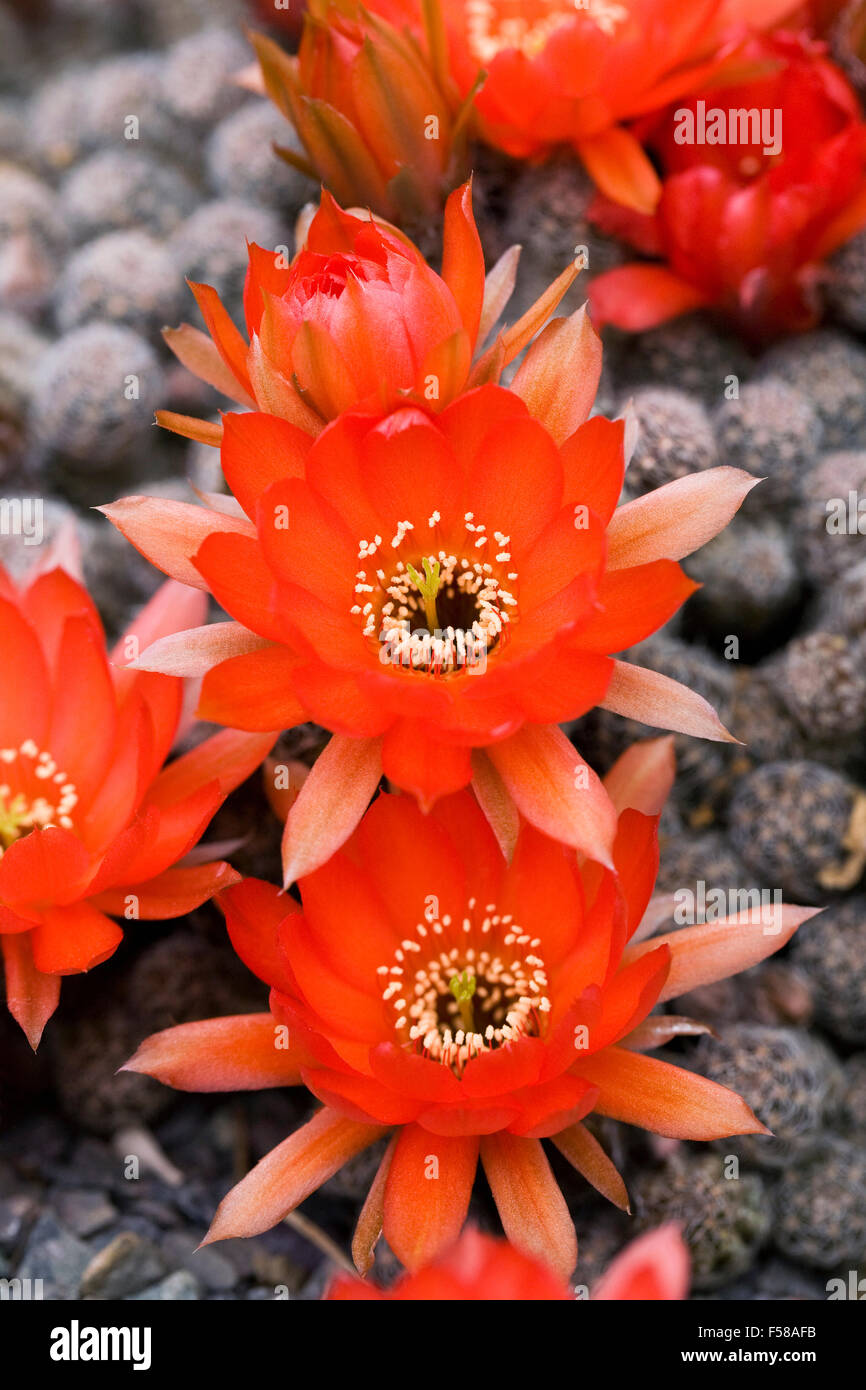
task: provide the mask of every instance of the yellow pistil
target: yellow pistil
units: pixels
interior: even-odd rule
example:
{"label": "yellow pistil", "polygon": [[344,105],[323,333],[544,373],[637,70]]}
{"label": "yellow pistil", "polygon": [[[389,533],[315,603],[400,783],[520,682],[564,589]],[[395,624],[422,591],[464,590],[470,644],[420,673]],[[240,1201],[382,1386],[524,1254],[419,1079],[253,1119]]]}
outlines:
{"label": "yellow pistil", "polygon": [[436,600],[440,585],[440,560],[424,556],[422,561],[424,572],[423,579],[411,564],[407,564],[406,570],[412,582],[418,590],[423,600],[428,630],[432,633],[438,631],[439,625],[436,604]]}
{"label": "yellow pistil", "polygon": [[464,970],[461,974],[454,976],[449,983],[449,989],[457,1002],[462,1022],[466,1032],[471,1034],[474,1030],[474,1014],[472,999],[476,991],[477,983],[475,976]]}
{"label": "yellow pistil", "polygon": [[26,813],[27,806],[25,797],[18,795],[8,801],[0,795],[0,853],[8,849],[21,834],[21,823]]}

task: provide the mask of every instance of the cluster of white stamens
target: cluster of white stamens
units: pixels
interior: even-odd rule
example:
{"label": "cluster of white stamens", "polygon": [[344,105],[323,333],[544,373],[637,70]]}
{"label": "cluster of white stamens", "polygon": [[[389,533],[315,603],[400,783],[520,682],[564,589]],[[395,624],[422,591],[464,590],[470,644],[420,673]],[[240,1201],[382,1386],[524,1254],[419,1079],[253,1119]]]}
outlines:
{"label": "cluster of white stamens", "polygon": [[628,18],[628,9],[614,0],[572,0],[571,4],[556,0],[547,0],[547,13],[533,20],[524,14],[509,14],[503,0],[467,0],[465,7],[468,41],[476,57],[484,64],[488,64],[503,49],[516,48],[531,58],[539,54],[554,31],[580,16],[592,20],[602,32],[611,36],[622,21]]}
{"label": "cluster of white stamens", "polygon": [[[499,914],[494,903],[480,908],[473,897],[461,922],[454,923],[450,915],[425,914],[425,920],[415,925],[416,937],[403,940],[395,953],[394,964],[379,966],[378,973],[385,981],[382,998],[395,1012],[394,1026],[406,1046],[453,1069],[459,1075],[470,1060],[539,1032],[540,1016],[550,1012],[550,1002],[545,993],[548,983],[544,961],[536,952],[541,943],[514,924],[510,914]],[[471,1007],[473,1026],[469,1028],[451,984],[456,975],[472,978]]]}
{"label": "cluster of white stamens", "polygon": [[[71,814],[78,802],[77,789],[48,752],[40,750],[32,739],[27,739],[17,748],[0,748],[0,776],[4,776],[4,767],[10,768],[9,780],[0,783],[0,853],[29,829],[56,826],[71,830],[73,823]],[[32,779],[37,783],[45,783],[45,794],[32,794]],[[31,791],[23,789],[29,782]]]}
{"label": "cluster of white stamens", "polygon": [[[458,547],[462,555],[445,548],[420,553],[412,534],[415,528],[409,520],[400,521],[387,549],[412,551],[389,559],[384,568],[374,560],[383,546],[382,536],[360,542],[358,558],[362,565],[355,577],[353,614],[362,620],[364,636],[381,642],[388,662],[410,669],[439,674],[462,670],[481,662],[499,640],[517,601],[509,586],[518,581],[517,571],[503,571],[511,561],[509,536],[497,530],[490,535],[470,510],[462,518],[466,542]],[[438,583],[437,598],[446,613],[455,601],[462,601],[474,616],[466,627],[446,622],[430,624],[423,594],[419,590],[416,577],[424,566],[437,567]],[[436,509],[428,519],[428,529],[436,528],[442,517]],[[496,544],[492,561],[486,558],[492,540]]]}

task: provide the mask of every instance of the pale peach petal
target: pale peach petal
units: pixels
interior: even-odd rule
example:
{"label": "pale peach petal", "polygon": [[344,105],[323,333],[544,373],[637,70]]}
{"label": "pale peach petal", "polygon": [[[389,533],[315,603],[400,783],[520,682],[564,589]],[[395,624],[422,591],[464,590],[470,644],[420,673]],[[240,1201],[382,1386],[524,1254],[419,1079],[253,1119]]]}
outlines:
{"label": "pale peach petal", "polygon": [[252,523],[188,503],[142,496],[132,496],[98,508],[144,556],[165,573],[184,584],[207,591],[207,583],[191,561],[206,538],[213,533],[232,533],[255,537],[256,531]]}
{"label": "pale peach petal", "polygon": [[277,370],[264,353],[259,336],[254,334],[251,340],[247,364],[258,408],[288,421],[312,436],[318,435],[324,427],[325,422],[317,412],[303,400],[293,383]]}
{"label": "pale peach petal", "polygon": [[619,1047],[610,1047],[581,1061],[580,1072],[601,1090],[595,1112],[667,1137],[694,1140],[709,1140],[741,1134],[769,1134],[741,1097],[729,1089],[670,1063]]}
{"label": "pale peach petal", "polygon": [[196,628],[206,620],[208,601],[206,595],[184,583],[171,579],[165,581],[132,621],[111,652],[110,660],[119,666],[134,665],[130,655],[135,649],[140,653],[152,644],[183,629]]}
{"label": "pale peach petal", "polygon": [[623,966],[661,945],[669,944],[671,952],[670,970],[657,1002],[677,997],[699,986],[727,978],[751,967],[776,952],[792,937],[800,925],[823,910],[786,904],[767,904],[764,908],[746,909],[729,917],[703,923],[659,936],[637,945],[630,945],[623,957]]}
{"label": "pale peach petal", "polygon": [[619,507],[613,515],[608,530],[607,569],[612,570],[627,568],[664,558],[678,560],[700,548],[727,526],[749,492],[761,480],[741,469],[723,466],[691,474],[664,485]]}
{"label": "pale peach petal", "polygon": [[603,779],[605,788],[619,813],[630,808],[650,816],[660,814],[673,785],[676,769],[673,737],[668,735],[660,738],[645,740],[631,745],[615,762]]}
{"label": "pale peach petal", "polygon": [[222,1200],[203,1245],[231,1237],[256,1235],[274,1226],[353,1157],[368,1147],[386,1131],[383,1127],[362,1124],[343,1118],[325,1106],[306,1124],[265,1156]]}
{"label": "pale peach petal", "polygon": [[199,329],[185,323],[174,329],[164,328],[162,335],[169,348],[181,363],[194,375],[236,403],[255,410],[256,404],[239,382],[221,357],[216,346],[210,337]]}
{"label": "pale peach petal", "polygon": [[615,1257],[595,1287],[592,1297],[594,1301],[607,1300],[645,1299],[647,1282],[655,1283],[658,1291],[655,1295],[659,1300],[681,1300],[687,1297],[690,1277],[690,1261],[688,1251],[676,1223],[668,1223],[637,1238]]}
{"label": "pale peach petal", "polygon": [[554,725],[525,725],[518,733],[488,749],[488,755],[521,814],[544,833],[571,846],[607,867],[613,867],[612,853],[617,827],[616,811],[599,778],[580,756],[561,729]]}
{"label": "pale peach petal", "polygon": [[472,789],[493,831],[502,852],[508,863],[512,859],[519,832],[520,823],[517,809],[494,765],[483,749],[476,749],[472,755],[472,766],[473,770]]}
{"label": "pale peach petal", "polygon": [[300,1084],[300,1060],[289,1047],[282,1046],[284,1031],[269,1013],[228,1016],[183,1024],[165,1029],[145,1039],[131,1059],[118,1070],[145,1074],[178,1090],[204,1092],[262,1089]]}
{"label": "pale peach petal", "polygon": [[518,245],[513,245],[506,250],[489,272],[485,279],[484,293],[477,340],[479,345],[483,344],[492,329],[502,314],[514,290],[518,264],[522,248]]}
{"label": "pale peach petal", "polygon": [[671,1015],[651,1015],[621,1041],[621,1046],[633,1051],[644,1052],[660,1047],[677,1037],[706,1035],[717,1036],[712,1028],[707,1025],[683,1016]]}
{"label": "pale peach petal", "polygon": [[669,677],[631,663],[614,660],[612,674],[604,700],[600,702],[600,708],[650,725],[716,741],[739,743],[724,727],[710,704],[694,691]]}
{"label": "pale peach petal", "polygon": [[511,389],[523,399],[532,416],[542,423],[558,444],[562,444],[589,416],[597,391],[602,365],[601,341],[588,317],[585,304],[568,318],[557,319],[547,325],[531,346],[512,383]]}
{"label": "pale peach petal", "polygon": [[316,761],[288,815],[282,839],[282,860],[285,887],[323,865],[350,836],[363,816],[375,792],[382,774],[382,738],[360,739],[334,734]]}
{"label": "pale peach petal", "polygon": [[582,1123],[576,1123],[552,1137],[552,1142],[572,1165],[597,1191],[622,1210],[630,1212],[628,1194],[621,1175],[598,1141]]}
{"label": "pale peach petal", "polygon": [[530,414],[541,423],[557,443],[563,443],[589,416],[602,372],[602,342],[591,323],[585,304],[568,318],[557,318],[544,329],[532,345],[512,382],[512,391],[524,401]]}
{"label": "pale peach petal", "polygon": [[227,659],[272,645],[267,641],[235,622],[220,622],[168,635],[151,644],[136,660],[130,663],[131,669],[155,672],[184,677],[200,677]]}
{"label": "pale peach petal", "polygon": [[556,308],[583,268],[583,262],[573,261],[542,294],[518,321],[502,333],[502,341],[504,352],[504,366],[513,361],[541,328]]}

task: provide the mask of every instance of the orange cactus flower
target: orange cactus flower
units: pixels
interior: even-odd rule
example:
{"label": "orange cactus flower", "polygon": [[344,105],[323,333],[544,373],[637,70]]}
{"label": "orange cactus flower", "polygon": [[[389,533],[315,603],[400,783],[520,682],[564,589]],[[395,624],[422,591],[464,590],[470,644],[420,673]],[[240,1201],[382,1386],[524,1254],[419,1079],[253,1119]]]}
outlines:
{"label": "orange cactus flower", "polygon": [[724,466],[687,477],[616,509],[623,478],[625,424],[587,418],[600,368],[599,346],[581,311],[540,338],[509,389],[488,385],[464,394],[435,416],[410,406],[385,417],[342,416],[314,440],[286,422],[260,413],[225,415],[221,462],[239,513],[141,497],[125,499],[101,509],[142,553],[172,577],[210,591],[235,621],[164,641],[141,658],[150,669],[204,676],[200,716],[235,728],[265,729],[314,720],[335,734],[301,790],[287,821],[283,860],[287,883],[323,863],[358,823],[383,773],[426,805],[472,782],[506,839],[513,819],[508,797],[540,828],[609,863],[616,823],[599,781],[556,725],[599,705],[650,723],[716,739],[730,739],[708,704],[676,682],[611,658],[664,624],[695,588],[677,561],[725,526],[756,479]]}
{"label": "orange cactus flower", "polygon": [[[856,96],[841,73],[825,56],[824,46],[804,36],[781,32],[752,40],[742,50],[747,57],[773,61],[773,70],[744,84],[694,96],[647,122],[643,133],[664,171],[663,195],[654,218],[641,217],[598,199],[593,210],[596,220],[646,253],[663,257],[668,264],[634,263],[600,275],[589,289],[594,320],[640,331],[697,307],[715,308],[756,345],[781,333],[808,329],[820,316],[823,261],[866,225],[866,129]],[[760,133],[752,123],[745,135],[725,130],[728,142],[710,143],[720,133],[716,112],[764,119]],[[695,142],[678,141],[692,132]]]}
{"label": "orange cactus flower", "polygon": [[[473,363],[473,357],[503,310],[514,286],[518,248],[508,251],[486,279],[483,254],[472,211],[470,184],[452,193],[445,211],[442,275],[435,274],[416,247],[397,230],[366,215],[347,213],[325,192],[300,250],[290,264],[280,255],[252,245],[244,299],[248,343],[229,318],[214,288],[191,285],[211,337],[188,325],[165,333],[168,344],[185,366],[240,404],[278,416],[315,436],[335,416],[350,410],[385,411],[414,401],[435,412],[468,386],[495,379],[537,333],[579,272],[579,264],[570,265],[536,304]],[[166,426],[212,443],[219,441],[220,428],[162,412],[156,417]]]}
{"label": "orange cactus flower", "polygon": [[[461,92],[471,91],[482,69],[485,78],[474,102],[480,132],[488,142],[517,157],[539,158],[564,145],[574,148],[601,189],[615,200],[646,213],[651,212],[660,193],[658,178],[636,138],[621,125],[694,90],[698,85],[736,70],[726,35],[745,21],[754,27],[768,26],[796,7],[796,0],[693,0],[688,5],[675,0],[480,0],[442,0],[451,67]],[[419,28],[419,0],[373,0],[373,8],[395,21],[401,10]]]}
{"label": "orange cactus flower", "polygon": [[361,1214],[353,1248],[356,1267],[368,1271],[380,1230],[403,1265],[415,1271],[450,1246],[463,1228],[479,1157],[511,1243],[569,1277],[578,1255],[573,1224],[541,1144],[548,1139],[602,1193],[623,1208],[628,1199],[619,1173],[581,1121],[592,1111],[672,1137],[703,1140],[766,1130],[736,1093],[644,1052],[681,1034],[706,1032],[700,1023],[651,1013],[657,1004],[761,961],[785,943],[812,909],[777,906],[770,921],[752,922],[751,913],[642,940],[657,864],[656,824],[668,777],[658,744],[633,749],[610,773],[608,787],[620,813],[611,870],[585,859],[523,823],[509,864],[474,798],[467,792],[445,799],[426,818],[409,797],[384,794],[376,800],[345,849],[300,883],[302,907],[266,883],[250,879],[220,894],[233,944],[248,966],[271,986],[271,1013],[182,1025],[151,1036],[127,1066],[185,1090],[230,1090],[304,1083],[324,1107],[262,1160],[222,1201],[206,1240],[257,1234],[273,1226],[354,1155],[390,1131],[393,1137]]}
{"label": "orange cactus flower", "polygon": [[[468,1227],[451,1249],[414,1274],[405,1274],[387,1291],[373,1283],[341,1274],[333,1281],[324,1298],[330,1301],[562,1301],[575,1298],[571,1288],[545,1265],[502,1240],[484,1235]],[[593,1300],[679,1300],[686,1296],[689,1274],[689,1254],[676,1225],[670,1224],[646,1233],[627,1246],[611,1263],[594,1292]]]}
{"label": "orange cactus flower", "polygon": [[173,582],[164,584],[108,658],[100,620],[84,587],[58,566],[32,574],[20,589],[0,570],[0,642],[9,676],[0,695],[0,940],[5,964],[7,1005],[35,1048],[58,1001],[61,976],[86,971],[111,957],[123,937],[114,917],[152,920],[178,916],[201,904],[238,877],[225,862],[182,864],[226,795],[259,765],[276,736],[222,731],[163,768],[181,721],[183,682],[166,676],[120,669],[110,661],[124,663],[154,640],[204,618],[204,596]]}
{"label": "orange cactus flower", "polygon": [[445,60],[445,42],[437,3],[426,0],[416,34],[403,25],[396,27],[354,0],[308,0],[297,57],[290,56],[265,35],[251,35],[261,69],[261,87],[294,126],[307,155],[306,160],[286,148],[276,150],[284,159],[322,181],[340,201],[367,207],[384,216],[410,222],[438,213],[445,195],[458,183],[465,159],[465,138],[469,101],[460,97]]}

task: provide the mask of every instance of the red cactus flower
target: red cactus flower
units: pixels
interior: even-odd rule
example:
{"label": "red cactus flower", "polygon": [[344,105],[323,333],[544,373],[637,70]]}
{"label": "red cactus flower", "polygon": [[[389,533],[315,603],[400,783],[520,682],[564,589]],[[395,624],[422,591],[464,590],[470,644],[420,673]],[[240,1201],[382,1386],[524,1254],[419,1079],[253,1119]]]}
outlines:
{"label": "red cactus flower", "polygon": [[596,1286],[593,1295],[594,1301],[629,1300],[680,1300],[686,1298],[689,1283],[690,1265],[688,1250],[675,1223],[670,1223],[646,1233],[633,1241],[615,1257]]}
{"label": "red cactus flower", "polygon": [[479,1157],[510,1241],[568,1278],[577,1255],[573,1224],[540,1142],[548,1138],[595,1187],[623,1208],[628,1205],[622,1178],[581,1121],[592,1111],[672,1137],[695,1139],[767,1132],[738,1095],[687,1070],[642,1054],[681,1033],[707,1031],[698,1023],[651,1014],[655,1005],[756,963],[780,947],[813,910],[778,906],[770,928],[741,916],[642,941],[640,927],[656,876],[656,816],[671,772],[654,745],[633,749],[608,782],[619,808],[635,800],[653,814],[626,807],[620,815],[611,871],[586,860],[523,823],[510,865],[473,797],[465,792],[442,801],[425,817],[407,796],[380,795],[345,848],[300,884],[303,908],[268,884],[251,879],[220,894],[235,950],[272,989],[270,1014],[211,1020],[168,1029],[146,1040],[127,1066],[185,1090],[228,1090],[304,1083],[324,1105],[314,1118],[260,1161],[221,1203],[206,1240],[261,1233],[276,1223],[348,1160],[390,1130],[394,1134],[359,1220],[353,1250],[356,1266],[366,1273],[380,1230],[402,1263],[414,1271],[452,1244],[463,1226]]}
{"label": "red cactus flower", "polygon": [[[690,92],[711,78],[720,80],[731,67],[730,49],[722,46],[727,32],[746,21],[753,27],[766,27],[796,7],[797,0],[693,0],[688,5],[672,0],[518,0],[443,0],[443,13],[449,40],[451,67],[461,91],[470,92],[481,68],[486,76],[474,104],[483,137],[515,157],[537,158],[562,145],[574,147],[597,184],[613,199],[646,213],[652,212],[661,189],[653,167],[635,138],[622,124]],[[401,11],[419,25],[417,0],[373,0],[373,8],[395,21]]]}
{"label": "red cactus flower", "polygon": [[260,65],[262,88],[294,126],[308,158],[286,149],[277,149],[284,159],[325,183],[340,201],[367,207],[384,216],[413,221],[439,213],[444,195],[457,183],[465,159],[466,103],[462,101],[444,59],[445,46],[437,0],[427,0],[417,34],[390,24],[354,0],[309,0],[297,56],[289,56],[263,35],[251,35]]}
{"label": "red cactus flower", "polygon": [[[5,964],[7,1005],[35,1048],[58,1001],[61,976],[88,970],[112,956],[123,936],[113,917],[159,919],[185,914],[238,877],[225,862],[182,864],[226,795],[259,765],[276,736],[222,731],[163,768],[181,720],[182,681],[165,676],[122,670],[110,663],[99,617],[84,588],[60,567],[32,574],[20,589],[0,570],[0,641],[8,674],[0,698],[0,940]],[[125,663],[147,644],[205,616],[202,596],[171,581],[164,585],[118,644],[111,660]]]}
{"label": "red cactus flower", "polygon": [[[545,1265],[502,1240],[483,1235],[473,1228],[467,1228],[451,1249],[414,1274],[405,1275],[386,1291],[371,1282],[340,1274],[324,1296],[329,1301],[557,1301],[574,1299],[572,1289]],[[689,1256],[676,1225],[668,1225],[649,1232],[635,1240],[614,1259],[596,1289],[593,1300],[671,1300],[684,1298],[688,1288]]]}
{"label": "red cactus flower", "polygon": [[[165,333],[169,346],[189,369],[240,404],[281,417],[314,436],[335,416],[354,409],[382,412],[414,401],[435,412],[468,386],[495,379],[529,342],[578,275],[579,265],[571,265],[530,310],[473,364],[473,355],[505,307],[514,285],[518,248],[506,253],[487,278],[468,184],[452,193],[445,212],[442,276],[432,270],[416,247],[392,226],[343,211],[327,192],[310,224],[303,245],[289,265],[280,254],[252,245],[244,299],[248,344],[228,316],[214,288],[191,285],[211,337],[188,325]],[[157,418],[168,427],[210,443],[219,443],[221,427],[160,411]]]}
{"label": "red cactus flower", "polygon": [[379,1288],[375,1283],[343,1274],[333,1281],[325,1296],[327,1301],[570,1301],[574,1296],[568,1285],[554,1274],[548,1266],[518,1250],[506,1241],[489,1237],[472,1228],[467,1228],[453,1247],[414,1274],[406,1274],[387,1290]]}
{"label": "red cactus flower", "polygon": [[258,413],[224,416],[224,473],[246,515],[139,496],[102,508],[130,541],[168,575],[210,591],[236,621],[165,641],[143,658],[149,669],[204,675],[200,715],[235,728],[266,729],[314,720],[336,735],[308,778],[289,816],[283,853],[287,882],[324,862],[356,825],[383,774],[427,805],[473,780],[492,819],[509,835],[506,790],[529,820],[609,864],[615,824],[598,780],[555,725],[599,705],[655,724],[718,739],[729,738],[707,703],[674,682],[611,658],[667,621],[695,587],[676,562],[725,526],[756,479],[733,468],[708,469],[616,509],[624,468],[624,423],[587,417],[600,368],[599,347],[582,312],[545,330],[508,391],[489,385],[463,395],[435,416],[407,407],[383,419],[351,414],[332,423],[315,441],[284,421]]}
{"label": "red cactus flower", "polygon": [[[640,217],[599,199],[592,210],[599,224],[633,242],[642,251],[665,258],[666,266],[636,263],[599,275],[589,290],[594,320],[640,331],[699,306],[718,309],[755,344],[780,333],[807,329],[819,318],[822,262],[866,224],[866,130],[855,95],[840,71],[825,56],[823,46],[801,35],[782,33],[750,41],[743,51],[749,58],[773,61],[773,70],[746,83],[694,96],[648,121],[643,134],[664,170],[663,194],[654,218]],[[738,125],[735,143],[677,143],[682,138],[732,134],[712,114],[755,115],[742,143]],[[759,132],[761,115],[772,118],[774,142],[767,143],[770,126]]]}

